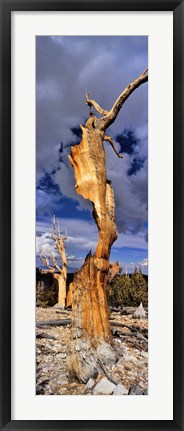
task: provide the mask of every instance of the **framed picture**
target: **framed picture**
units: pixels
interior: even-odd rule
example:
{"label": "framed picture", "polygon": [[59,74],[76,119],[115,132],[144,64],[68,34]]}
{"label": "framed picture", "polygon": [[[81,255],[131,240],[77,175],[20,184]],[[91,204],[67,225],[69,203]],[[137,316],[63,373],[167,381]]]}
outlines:
{"label": "framed picture", "polygon": [[182,144],[182,76],[183,70],[182,47],[183,1],[87,2],[40,1],[9,2],[1,0],[1,52],[2,68],[1,87],[2,93],[1,118],[1,315],[1,429],[115,429],[183,429],[182,412],[182,324],[182,243],[182,165],[183,161]]}

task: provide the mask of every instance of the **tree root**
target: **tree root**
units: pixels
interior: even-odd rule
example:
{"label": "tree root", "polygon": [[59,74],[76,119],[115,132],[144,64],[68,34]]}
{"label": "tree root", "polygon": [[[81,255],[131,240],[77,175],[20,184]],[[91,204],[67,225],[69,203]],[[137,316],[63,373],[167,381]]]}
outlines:
{"label": "tree root", "polygon": [[[67,361],[70,377],[73,378],[73,377],[77,378],[80,382],[85,383],[91,378],[96,378],[101,371],[102,370],[107,377],[107,378],[112,380],[112,378],[107,371],[105,367],[113,365],[117,360],[117,353],[110,344],[103,341],[95,348],[91,343],[89,339],[78,338],[73,340],[70,344],[68,354]],[[113,383],[118,384],[114,382],[114,380]]]}
{"label": "tree root", "polygon": [[116,380],[109,374],[107,370],[103,364],[101,360],[98,360],[100,366],[102,370],[108,379],[108,380],[112,382],[113,384],[118,385],[118,381],[117,383]]}

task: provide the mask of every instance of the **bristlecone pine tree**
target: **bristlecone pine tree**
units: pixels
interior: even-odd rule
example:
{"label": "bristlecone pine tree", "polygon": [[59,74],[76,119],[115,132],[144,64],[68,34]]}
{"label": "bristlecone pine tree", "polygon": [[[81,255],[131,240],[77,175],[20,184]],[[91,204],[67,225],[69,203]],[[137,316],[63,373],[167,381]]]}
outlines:
{"label": "bristlecone pine tree", "polygon": [[[110,263],[109,265],[108,278],[107,283],[111,283],[121,272],[122,268],[119,264],[118,261],[114,263]],[[67,307],[71,307],[72,305],[72,299],[73,287],[73,283],[71,282],[69,286],[69,289],[67,295],[66,301],[66,305]]]}
{"label": "bristlecone pine tree", "polygon": [[[104,141],[109,142],[118,157],[123,157],[118,152],[111,137],[106,134],[106,130],[115,120],[124,103],[135,89],[148,80],[148,68],[143,73],[122,92],[115,102],[110,111],[101,108],[96,101],[89,99],[89,94],[86,95],[86,103],[90,108],[90,115],[84,127],[80,125],[82,132],[82,139],[79,145],[72,146],[69,158],[70,162],[74,169],[76,184],[75,186],[76,192],[92,202],[93,206],[93,216],[98,228],[98,241],[94,255],[90,252],[86,257],[85,261],[81,269],[75,273],[72,289],[72,340],[69,348],[68,363],[70,374],[77,377],[81,382],[87,382],[90,377],[97,375],[99,368],[103,369],[105,365],[110,365],[116,361],[117,355],[113,343],[108,314],[106,294],[106,289],[108,277],[110,252],[112,244],[117,238],[117,228],[115,222],[115,208],[114,195],[111,183],[106,176],[106,160],[104,146]],[[92,111],[93,107],[101,116],[101,118],[97,118]]]}
{"label": "bristlecone pine tree", "polygon": [[55,257],[53,253],[46,253],[43,248],[40,257],[40,259],[43,265],[49,269],[40,269],[40,272],[45,274],[50,273],[52,274],[54,279],[57,280],[58,286],[58,307],[63,309],[65,308],[66,294],[67,267],[67,262],[64,242],[67,238],[67,235],[61,237],[61,234],[58,220],[56,220],[54,215],[52,222],[52,227],[51,238],[53,239],[59,260]]}

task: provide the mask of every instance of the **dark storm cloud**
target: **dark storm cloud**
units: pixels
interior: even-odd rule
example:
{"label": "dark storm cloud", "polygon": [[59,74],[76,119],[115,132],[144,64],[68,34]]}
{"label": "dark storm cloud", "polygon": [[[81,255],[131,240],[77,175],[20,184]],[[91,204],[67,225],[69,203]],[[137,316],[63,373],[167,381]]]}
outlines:
{"label": "dark storm cloud", "polygon": [[[38,183],[43,175],[43,170],[52,173],[52,183],[59,188],[63,195],[76,201],[78,210],[90,209],[92,204],[76,194],[74,187],[75,183],[73,172],[69,165],[67,157],[70,151],[69,146],[80,142],[80,133],[79,124],[83,124],[88,116],[89,110],[85,103],[85,91],[95,91],[92,95],[105,109],[109,109],[123,89],[143,71],[148,66],[147,45],[147,37],[96,37],[37,37],[37,177]],[[115,193],[116,205],[116,218],[120,232],[129,232],[134,233],[144,231],[144,223],[147,217],[147,84],[144,84],[132,94],[123,107],[115,123],[109,128],[108,132],[115,139],[118,150],[126,154],[124,159],[118,159],[110,146],[106,142],[107,166],[107,177],[111,179]]]}

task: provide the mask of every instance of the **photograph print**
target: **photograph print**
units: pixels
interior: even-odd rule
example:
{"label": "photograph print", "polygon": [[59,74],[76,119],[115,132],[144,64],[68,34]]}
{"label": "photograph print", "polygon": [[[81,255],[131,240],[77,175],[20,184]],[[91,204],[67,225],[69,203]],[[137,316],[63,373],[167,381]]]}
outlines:
{"label": "photograph print", "polygon": [[36,36],[36,45],[36,335],[36,395],[149,395],[148,369],[148,305],[148,255],[148,36]]}

